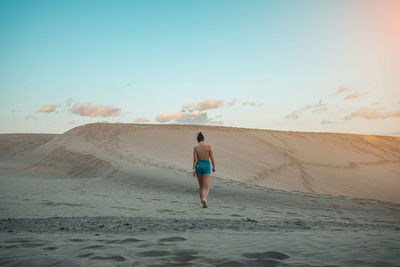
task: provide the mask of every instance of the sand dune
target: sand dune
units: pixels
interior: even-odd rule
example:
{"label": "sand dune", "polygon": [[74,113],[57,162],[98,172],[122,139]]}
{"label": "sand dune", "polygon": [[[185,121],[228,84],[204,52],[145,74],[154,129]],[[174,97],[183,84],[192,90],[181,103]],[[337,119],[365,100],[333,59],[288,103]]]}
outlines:
{"label": "sand dune", "polygon": [[[106,124],[90,124],[75,128],[61,135],[36,135],[16,134],[0,135],[0,266],[268,266],[399,266],[399,236],[400,204],[381,200],[399,201],[399,176],[400,143],[398,138],[339,134],[267,131],[224,127],[168,125]],[[202,131],[213,148],[218,169],[212,178],[207,210],[200,208],[197,181],[191,175],[192,149],[197,131]]]}
{"label": "sand dune", "polygon": [[393,201],[400,201],[398,190],[400,186],[400,137],[395,137],[329,133],[288,132],[211,126],[124,124],[95,123],[77,127],[60,135],[0,135],[0,155],[3,168],[15,168],[26,171],[44,174],[76,177],[121,176],[174,181],[174,176],[188,176],[192,162],[192,148],[196,143],[195,136],[198,131],[202,131],[214,151],[217,167],[216,177],[249,183],[278,189],[348,196]]}

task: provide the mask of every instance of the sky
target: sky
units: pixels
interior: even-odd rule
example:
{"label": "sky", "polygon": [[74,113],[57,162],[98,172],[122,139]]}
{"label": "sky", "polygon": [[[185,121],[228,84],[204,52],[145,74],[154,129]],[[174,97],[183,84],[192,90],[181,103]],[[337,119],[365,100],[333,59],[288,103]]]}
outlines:
{"label": "sky", "polygon": [[61,133],[83,124],[99,122],[178,124],[203,124],[278,130],[358,133],[365,134],[400,135],[400,1],[326,1],[186,0],[107,1],[97,0],[42,1],[0,0],[0,133]]}

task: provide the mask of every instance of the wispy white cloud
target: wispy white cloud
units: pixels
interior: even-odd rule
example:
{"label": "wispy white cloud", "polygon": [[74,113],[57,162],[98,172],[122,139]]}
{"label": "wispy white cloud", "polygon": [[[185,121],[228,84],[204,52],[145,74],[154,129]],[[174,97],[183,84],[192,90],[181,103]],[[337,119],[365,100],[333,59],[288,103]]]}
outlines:
{"label": "wispy white cloud", "polygon": [[261,107],[265,104],[261,103],[258,103],[254,101],[244,101],[243,103],[242,101],[242,106],[250,106]]}
{"label": "wispy white cloud", "polygon": [[121,109],[113,106],[111,105],[93,105],[89,102],[84,102],[86,103],[77,103],[72,106],[69,110],[71,113],[77,114],[81,116],[94,117],[114,117],[120,115]]}
{"label": "wispy white cloud", "polygon": [[292,119],[297,120],[299,117],[298,113],[294,112],[292,112],[292,113],[287,115],[286,117],[285,115],[285,119]]}
{"label": "wispy white cloud", "polygon": [[230,107],[231,106],[235,105],[238,101],[239,100],[235,98],[231,100],[226,103],[226,105]]}
{"label": "wispy white cloud", "polygon": [[335,122],[333,121],[332,121],[324,119],[324,120],[321,121],[321,124],[331,124]]}
{"label": "wispy white cloud", "polygon": [[327,111],[328,109],[328,107],[319,107],[321,108],[316,108],[311,112],[314,113],[322,113]]}
{"label": "wispy white cloud", "polygon": [[206,112],[195,111],[190,113],[185,113],[179,118],[175,120],[177,123],[190,124],[199,124],[208,123],[212,121],[208,116]]}
{"label": "wispy white cloud", "polygon": [[300,113],[301,113],[307,110],[312,110],[312,113],[320,113],[328,111],[326,110],[328,109],[326,104],[321,100],[316,104],[312,105],[306,105],[301,108],[294,111],[286,116],[285,115],[285,119],[292,119],[296,120],[300,117]]}
{"label": "wispy white cloud", "polygon": [[38,119],[34,116],[29,114],[29,116],[28,114],[25,118],[25,120],[34,120]]}

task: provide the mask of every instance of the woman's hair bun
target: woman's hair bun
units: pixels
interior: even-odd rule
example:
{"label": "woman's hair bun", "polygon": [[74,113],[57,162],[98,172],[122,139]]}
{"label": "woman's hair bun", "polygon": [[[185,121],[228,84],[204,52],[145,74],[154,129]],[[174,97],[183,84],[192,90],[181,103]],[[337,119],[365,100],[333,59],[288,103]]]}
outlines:
{"label": "woman's hair bun", "polygon": [[200,141],[204,141],[204,137],[202,133],[203,132],[199,132],[197,136],[197,139],[200,143]]}

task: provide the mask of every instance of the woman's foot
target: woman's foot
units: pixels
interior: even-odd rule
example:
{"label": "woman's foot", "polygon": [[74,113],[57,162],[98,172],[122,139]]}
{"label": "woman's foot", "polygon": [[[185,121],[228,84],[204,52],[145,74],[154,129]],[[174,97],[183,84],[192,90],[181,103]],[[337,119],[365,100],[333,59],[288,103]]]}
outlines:
{"label": "woman's foot", "polygon": [[202,206],[203,208],[207,208],[207,204],[206,200],[202,200]]}

